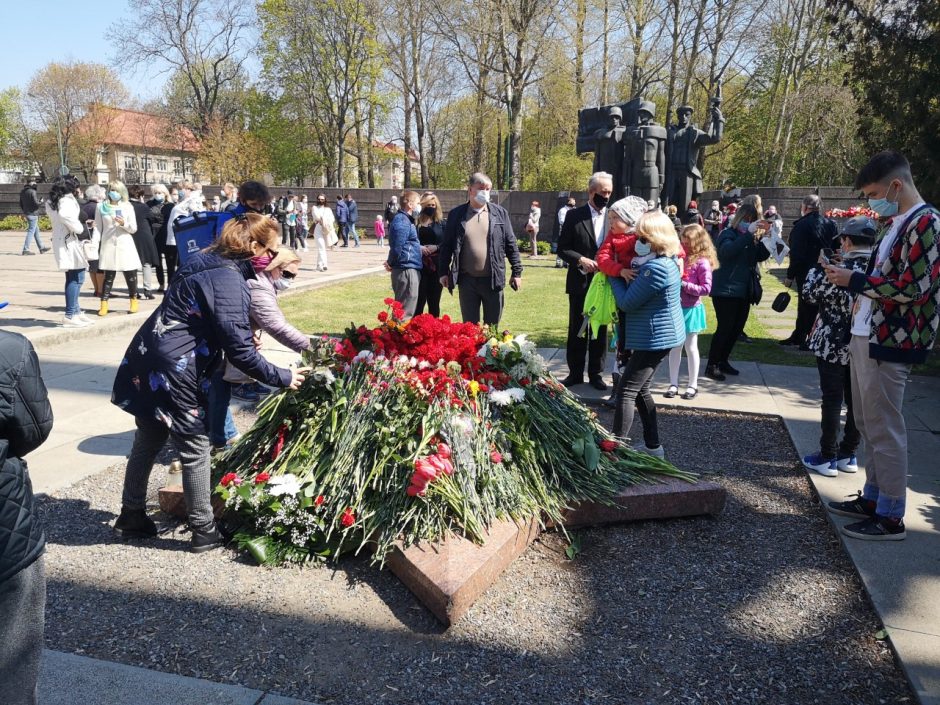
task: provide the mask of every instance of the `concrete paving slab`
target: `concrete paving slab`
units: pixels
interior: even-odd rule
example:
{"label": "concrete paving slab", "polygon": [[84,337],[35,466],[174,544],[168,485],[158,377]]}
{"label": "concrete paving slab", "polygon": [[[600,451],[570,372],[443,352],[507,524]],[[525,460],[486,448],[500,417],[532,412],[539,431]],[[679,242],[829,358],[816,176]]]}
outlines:
{"label": "concrete paving slab", "polygon": [[39,684],[39,701],[45,705],[74,705],[79,702],[97,705],[138,705],[144,701],[149,705],[176,705],[197,703],[206,705],[315,705],[308,702],[248,688],[171,674],[44,649]]}
{"label": "concrete paving slab", "polygon": [[940,653],[940,637],[924,634],[920,632],[895,628],[886,624],[890,641],[899,657],[901,665],[922,705],[940,705],[940,670],[937,666],[937,660]]}

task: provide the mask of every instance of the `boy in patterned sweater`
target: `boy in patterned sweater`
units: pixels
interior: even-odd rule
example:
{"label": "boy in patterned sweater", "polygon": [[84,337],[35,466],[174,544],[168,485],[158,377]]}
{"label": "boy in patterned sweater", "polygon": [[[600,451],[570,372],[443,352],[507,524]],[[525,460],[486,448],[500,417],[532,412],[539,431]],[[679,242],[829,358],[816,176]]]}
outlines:
{"label": "boy in patterned sweater", "polygon": [[866,446],[866,480],[860,496],[847,502],[829,502],[830,512],[862,520],[842,527],[843,535],[864,540],[903,540],[906,535],[904,524],[907,476],[907,435],[902,409],[905,386],[912,364],[923,363],[935,340],[940,322],[940,211],[925,203],[914,185],[908,160],[898,152],[889,150],[877,154],[861,169],[854,184],[868,199],[870,208],[886,220],[865,272],[853,271],[831,265],[826,267],[827,280],[855,294],[849,347],[855,420]]}

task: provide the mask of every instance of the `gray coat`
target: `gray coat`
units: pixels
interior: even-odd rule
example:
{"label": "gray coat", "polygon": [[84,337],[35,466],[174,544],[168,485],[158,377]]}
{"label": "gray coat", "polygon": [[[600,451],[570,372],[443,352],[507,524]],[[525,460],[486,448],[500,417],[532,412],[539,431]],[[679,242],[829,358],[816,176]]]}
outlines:
{"label": "gray coat", "polygon": [[269,334],[277,341],[296,352],[300,352],[310,347],[310,337],[299,331],[287,321],[277,302],[277,293],[269,276],[264,272],[259,272],[256,279],[249,279],[247,283],[251,297],[250,310],[250,319],[252,328],[261,330]]}

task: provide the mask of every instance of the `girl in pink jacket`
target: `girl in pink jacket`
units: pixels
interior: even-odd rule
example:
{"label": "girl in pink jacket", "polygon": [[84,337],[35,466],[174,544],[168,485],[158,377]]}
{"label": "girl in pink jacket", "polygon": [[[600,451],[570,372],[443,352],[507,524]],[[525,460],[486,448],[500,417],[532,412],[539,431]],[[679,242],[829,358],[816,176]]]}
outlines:
{"label": "girl in pink jacket", "polygon": [[692,399],[696,396],[700,363],[700,356],[698,348],[698,334],[706,329],[706,318],[704,305],[701,301],[701,297],[709,295],[712,285],[712,271],[718,267],[717,255],[710,236],[700,224],[686,225],[682,230],[680,238],[686,254],[681,286],[680,300],[684,316],[686,336],[684,344],[673,348],[669,355],[670,386],[664,396],[670,398],[677,396],[682,347],[686,350],[689,380],[687,390],[681,395],[683,399]]}

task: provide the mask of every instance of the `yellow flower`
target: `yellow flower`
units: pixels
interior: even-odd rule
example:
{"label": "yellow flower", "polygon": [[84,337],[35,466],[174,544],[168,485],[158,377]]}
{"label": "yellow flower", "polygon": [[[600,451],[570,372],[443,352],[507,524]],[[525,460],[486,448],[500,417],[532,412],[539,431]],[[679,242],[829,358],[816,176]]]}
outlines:
{"label": "yellow flower", "polygon": [[512,342],[513,338],[511,334],[507,332],[503,337],[502,339],[504,343],[507,343]]}
{"label": "yellow flower", "polygon": [[479,391],[480,387],[479,383],[475,380],[471,380],[468,386],[470,392],[473,397],[476,397]]}

